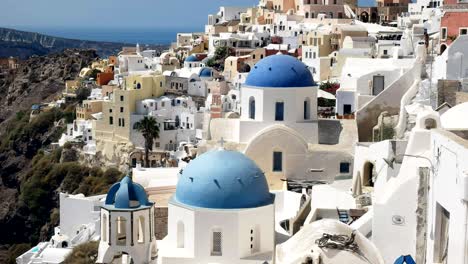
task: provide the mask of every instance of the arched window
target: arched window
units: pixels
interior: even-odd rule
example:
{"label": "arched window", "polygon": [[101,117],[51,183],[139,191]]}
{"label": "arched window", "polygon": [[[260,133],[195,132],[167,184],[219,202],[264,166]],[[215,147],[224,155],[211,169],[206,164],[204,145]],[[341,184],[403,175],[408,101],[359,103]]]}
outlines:
{"label": "arched window", "polygon": [[304,101],[303,110],[304,116],[304,120],[309,120],[310,118],[310,98],[306,98]]}
{"label": "arched window", "polygon": [[309,12],[306,12],[305,14],[305,18],[309,18]]}
{"label": "arched window", "polygon": [[431,118],[427,118],[424,123],[425,125],[425,129],[429,130],[437,128],[437,123],[435,119]]}
{"label": "arched window", "polygon": [[181,221],[180,220],[177,224],[177,248],[184,248],[185,246],[185,230],[184,223]]}
{"label": "arched window", "polygon": [[101,239],[103,242],[107,242],[107,236],[108,222],[108,218],[106,214],[103,214],[102,220],[101,223]]}
{"label": "arched window", "polygon": [[145,221],[144,216],[139,216],[138,219],[138,234],[137,238],[138,242],[139,243],[141,244],[145,242]]}
{"label": "arched window", "polygon": [[116,244],[120,246],[126,246],[127,242],[126,221],[127,222],[126,218],[121,216],[118,216],[116,220]]}
{"label": "arched window", "polygon": [[275,121],[284,121],[284,102],[276,102],[275,107]]}
{"label": "arched window", "polygon": [[329,18],[333,18],[333,12],[329,12]]}
{"label": "arched window", "polygon": [[211,252],[211,256],[222,256],[222,231],[219,229],[214,229],[212,232],[212,239]]}
{"label": "arched window", "polygon": [[141,89],[141,84],[139,83],[137,83],[137,87],[136,85],[137,89]]}
{"label": "arched window", "polygon": [[255,119],[255,99],[253,96],[249,98],[249,118],[251,119]]}

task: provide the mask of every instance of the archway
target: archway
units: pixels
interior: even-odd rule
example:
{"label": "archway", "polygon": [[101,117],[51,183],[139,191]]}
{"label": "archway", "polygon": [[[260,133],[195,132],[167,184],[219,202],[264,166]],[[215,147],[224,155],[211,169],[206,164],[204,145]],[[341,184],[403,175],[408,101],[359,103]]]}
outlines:
{"label": "archway", "polygon": [[306,157],[308,152],[308,144],[301,134],[294,130],[286,126],[278,124],[266,128],[257,133],[248,143],[244,153],[256,163],[264,172],[270,188],[275,189],[283,188],[283,178],[294,177],[297,175],[304,175],[307,166],[295,166],[297,162],[304,164],[305,160],[301,159]]}
{"label": "archway", "polygon": [[424,123],[425,125],[425,129],[429,130],[437,128],[437,121],[435,119],[431,118],[427,118]]}
{"label": "archway", "polygon": [[374,187],[373,176],[374,167],[373,163],[369,162],[366,162],[363,168],[362,185],[366,187]]}
{"label": "archway", "polygon": [[440,47],[440,55],[444,53],[447,48],[447,46],[444,42],[444,44],[441,44]]}
{"label": "archway", "polygon": [[109,225],[108,220],[107,214],[103,214],[103,216],[101,222],[101,237],[103,242],[107,242],[108,226]]}
{"label": "archway", "polygon": [[145,242],[145,220],[144,216],[139,216],[138,219],[138,232],[137,237],[138,243],[140,243],[141,244]]}
{"label": "archway", "polygon": [[365,22],[363,23],[368,23],[369,21],[369,13],[365,11],[361,13],[360,16],[360,21]]}
{"label": "archway", "polygon": [[373,12],[371,15],[371,19],[370,22],[372,23],[376,23],[377,21],[377,13]]}
{"label": "archway", "polygon": [[116,244],[119,246],[126,246],[127,244],[127,230],[126,226],[127,224],[127,220],[125,217],[119,216],[116,220],[116,230],[117,228],[116,237]]}

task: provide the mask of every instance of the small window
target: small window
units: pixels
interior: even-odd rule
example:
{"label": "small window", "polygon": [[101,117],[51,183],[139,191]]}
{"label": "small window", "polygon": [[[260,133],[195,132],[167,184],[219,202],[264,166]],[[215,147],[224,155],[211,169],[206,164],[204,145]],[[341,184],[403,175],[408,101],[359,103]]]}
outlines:
{"label": "small window", "polygon": [[211,255],[214,256],[221,256],[222,254],[222,232],[220,231],[213,231],[212,236],[212,246]]}
{"label": "small window", "polygon": [[120,101],[124,101],[124,96],[120,96]]}
{"label": "small window", "polygon": [[123,113],[124,111],[124,107],[120,107],[120,112]]}
{"label": "small window", "polygon": [[441,30],[441,40],[446,40],[447,38],[447,29],[446,27],[442,27]]}
{"label": "small window", "polygon": [[349,173],[350,171],[350,163],[346,162],[341,162],[340,165],[340,173],[345,174],[345,173]]}
{"label": "small window", "polygon": [[282,172],[283,168],[282,163],[282,152],[273,152],[273,171],[276,172]]}
{"label": "small window", "polygon": [[109,112],[110,113],[112,113],[112,109],[110,107]]}
{"label": "small window", "polygon": [[383,54],[386,55],[388,55],[388,51],[387,50],[383,50]]}
{"label": "small window", "polygon": [[468,33],[468,28],[460,28],[459,33],[459,35],[467,35]]}
{"label": "small window", "polygon": [[284,121],[284,102],[276,102],[275,113],[275,121]]}
{"label": "small window", "polygon": [[122,127],[125,127],[125,120],[126,119],[122,118]]}

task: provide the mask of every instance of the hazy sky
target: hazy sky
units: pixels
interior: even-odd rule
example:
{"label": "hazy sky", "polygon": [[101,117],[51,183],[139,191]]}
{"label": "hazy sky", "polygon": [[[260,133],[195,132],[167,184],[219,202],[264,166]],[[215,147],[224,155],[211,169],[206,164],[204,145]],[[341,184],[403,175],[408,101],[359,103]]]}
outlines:
{"label": "hazy sky", "polygon": [[69,27],[82,28],[94,27],[107,28],[137,27],[160,28],[168,27],[177,28],[192,28],[206,23],[208,14],[216,12],[221,5],[235,6],[253,6],[258,4],[258,0],[170,0],[166,1],[160,0],[0,0],[0,27],[61,27],[65,28]]}

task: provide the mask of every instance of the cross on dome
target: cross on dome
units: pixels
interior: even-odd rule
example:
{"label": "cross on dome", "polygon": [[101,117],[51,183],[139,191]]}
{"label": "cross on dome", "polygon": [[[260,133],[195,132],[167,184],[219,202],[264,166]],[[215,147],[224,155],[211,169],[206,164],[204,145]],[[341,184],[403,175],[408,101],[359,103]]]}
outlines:
{"label": "cross on dome", "polygon": [[224,145],[226,142],[222,136],[221,138],[218,142],[219,146],[219,150],[224,150],[224,148],[225,150]]}

